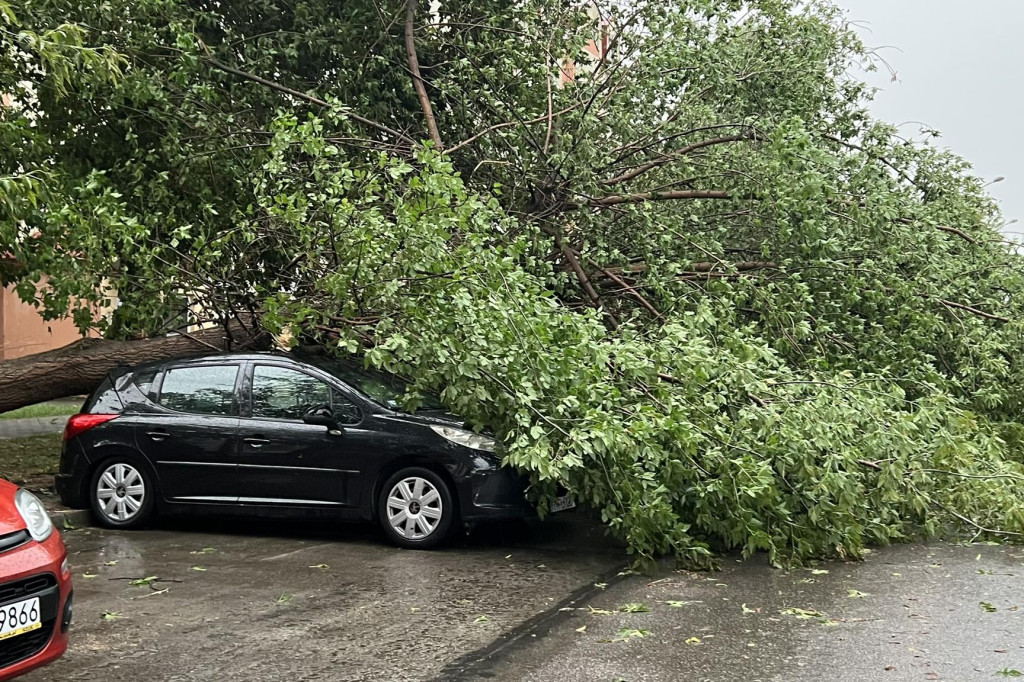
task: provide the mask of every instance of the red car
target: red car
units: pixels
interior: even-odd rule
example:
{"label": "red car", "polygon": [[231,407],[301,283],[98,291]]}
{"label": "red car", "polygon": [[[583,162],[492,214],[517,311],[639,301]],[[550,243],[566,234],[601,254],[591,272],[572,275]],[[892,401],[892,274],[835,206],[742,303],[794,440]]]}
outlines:
{"label": "red car", "polygon": [[72,587],[64,543],[36,495],[0,479],[0,681],[10,679],[53,661],[63,655],[68,643],[67,631],[72,617]]}

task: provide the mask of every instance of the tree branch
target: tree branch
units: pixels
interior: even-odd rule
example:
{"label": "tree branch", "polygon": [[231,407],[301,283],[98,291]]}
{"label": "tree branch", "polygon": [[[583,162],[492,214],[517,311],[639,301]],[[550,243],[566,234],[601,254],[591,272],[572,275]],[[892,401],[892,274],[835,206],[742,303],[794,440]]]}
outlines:
{"label": "tree branch", "polygon": [[[938,299],[943,305],[962,310],[983,318],[1006,323],[1010,322],[1009,318],[996,315],[959,303],[942,299]],[[921,295],[926,298],[931,298],[929,295]]]}
{"label": "tree branch", "polygon": [[414,87],[421,105],[430,137],[437,149],[441,151],[444,147],[442,142],[421,72],[415,45],[414,24],[417,0],[407,0],[407,9],[405,27],[405,43],[408,56],[409,67],[412,74]]}
{"label": "tree branch", "polygon": [[[589,280],[572,249],[563,243],[560,248],[562,252],[585,292],[593,304],[595,308],[600,309],[601,307],[600,296]],[[614,326],[618,326],[618,320],[608,312],[608,315]]]}
{"label": "tree branch", "polygon": [[950,226],[936,226],[936,229],[950,233],[955,234],[973,245],[977,245],[977,241],[973,238],[961,230]]}
{"label": "tree branch", "polygon": [[[742,261],[738,262],[699,262],[691,264],[687,272],[694,273],[709,273],[717,269],[731,269],[741,272],[763,269],[774,269],[779,267],[777,263],[769,261]],[[600,271],[607,275],[632,274],[644,272],[649,268],[648,264],[642,262],[618,267],[604,268]]]}
{"label": "tree branch", "polygon": [[[525,121],[516,120],[514,121],[508,121],[490,126],[448,149],[446,153],[451,154],[471,144],[480,138],[494,131],[509,127],[520,125],[528,125],[547,121],[549,117],[548,113],[539,117]],[[553,117],[558,117],[575,109],[583,105],[579,102],[575,104],[560,110],[550,115]]]}
{"label": "tree branch", "polygon": [[698,150],[717,145],[746,140],[755,138],[751,133],[737,135],[725,136],[696,143],[687,146],[672,154],[665,155],[660,159],[646,163],[632,170],[603,181],[602,185],[609,186],[629,181],[655,168],[662,166]]}
{"label": "tree branch", "polygon": [[[634,297],[657,318],[660,319],[663,317],[657,309],[641,294],[633,287],[628,284],[614,273],[604,268],[600,268],[602,272],[626,290]],[[591,260],[591,265],[597,266]]]}
{"label": "tree branch", "polygon": [[[234,67],[227,65],[208,54],[203,59],[214,68],[264,86],[274,90],[312,104],[328,109],[331,105],[326,101]],[[413,140],[406,135],[387,126],[376,122],[349,111],[345,111],[346,116],[358,122],[378,130],[398,139],[413,144]]]}
{"label": "tree branch", "polygon": [[704,199],[727,200],[732,199],[732,194],[726,191],[704,190],[674,190],[670,191],[651,192],[621,195],[613,195],[602,197],[589,198],[584,205],[594,207],[602,207],[651,201],[679,200],[692,199]]}

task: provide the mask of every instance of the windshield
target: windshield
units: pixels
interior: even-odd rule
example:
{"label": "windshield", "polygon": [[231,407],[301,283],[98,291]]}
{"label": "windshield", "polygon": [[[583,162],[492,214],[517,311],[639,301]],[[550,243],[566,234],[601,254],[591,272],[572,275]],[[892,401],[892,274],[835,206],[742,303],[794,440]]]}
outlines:
{"label": "windshield", "polygon": [[[301,359],[317,366],[331,374],[378,403],[393,410],[406,411],[403,402],[409,387],[407,382],[392,374],[373,369],[366,368],[356,362],[336,359],[320,356],[308,356],[302,355]],[[416,411],[437,410],[445,409],[436,395],[422,394],[418,399],[419,405]]]}

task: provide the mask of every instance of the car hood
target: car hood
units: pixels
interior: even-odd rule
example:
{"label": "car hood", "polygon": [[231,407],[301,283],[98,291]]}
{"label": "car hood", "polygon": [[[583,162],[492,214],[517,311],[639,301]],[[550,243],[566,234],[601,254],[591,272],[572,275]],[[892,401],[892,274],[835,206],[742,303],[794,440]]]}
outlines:
{"label": "car hood", "polygon": [[12,533],[26,528],[25,522],[15,505],[14,498],[15,492],[19,489],[17,486],[6,481],[0,480],[0,535]]}
{"label": "car hood", "polygon": [[466,428],[464,419],[450,412],[443,410],[421,410],[414,413],[396,413],[395,417],[400,420],[412,423],[428,425],[437,425],[450,426],[458,428]]}

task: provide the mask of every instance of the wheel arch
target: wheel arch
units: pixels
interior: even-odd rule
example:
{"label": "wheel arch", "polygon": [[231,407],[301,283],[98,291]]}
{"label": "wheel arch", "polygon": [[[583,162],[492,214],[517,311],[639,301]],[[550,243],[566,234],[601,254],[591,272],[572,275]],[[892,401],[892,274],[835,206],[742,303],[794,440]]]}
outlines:
{"label": "wheel arch", "polygon": [[389,478],[399,471],[406,468],[422,468],[438,475],[448,487],[451,495],[456,516],[453,520],[454,524],[461,515],[461,504],[458,487],[450,471],[441,463],[435,460],[416,455],[407,455],[394,459],[386,464],[378,471],[372,486],[370,504],[372,511],[372,520],[377,523],[380,519],[379,510],[379,499],[384,485]]}
{"label": "wheel arch", "polygon": [[100,449],[90,461],[80,482],[79,493],[87,506],[91,498],[90,488],[92,480],[98,469],[112,460],[121,458],[143,467],[153,483],[156,495],[156,501],[160,501],[160,481],[155,469],[146,457],[138,451],[121,446]]}

